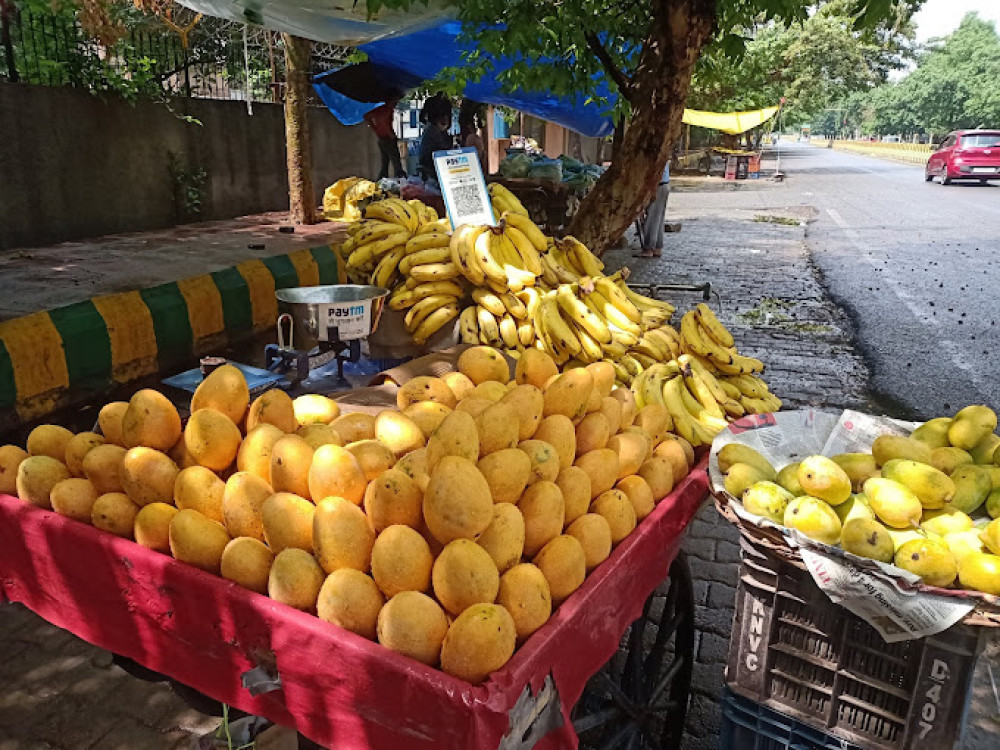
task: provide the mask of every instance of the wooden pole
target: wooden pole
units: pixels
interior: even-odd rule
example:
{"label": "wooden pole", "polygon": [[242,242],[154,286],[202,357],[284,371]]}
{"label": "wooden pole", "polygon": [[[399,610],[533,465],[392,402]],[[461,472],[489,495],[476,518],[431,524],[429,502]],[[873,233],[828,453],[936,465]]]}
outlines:
{"label": "wooden pole", "polygon": [[284,106],[287,166],[289,189],[289,220],[295,224],[313,224],[317,222],[316,201],[311,172],[311,153],[308,120],[308,105],[311,45],[309,40],[283,33],[282,37],[284,46],[286,74],[286,86]]}

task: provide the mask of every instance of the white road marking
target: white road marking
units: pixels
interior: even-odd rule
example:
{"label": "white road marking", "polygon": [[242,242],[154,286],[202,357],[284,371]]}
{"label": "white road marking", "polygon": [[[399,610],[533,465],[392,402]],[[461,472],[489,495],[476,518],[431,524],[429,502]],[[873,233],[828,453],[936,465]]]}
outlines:
{"label": "white road marking", "polygon": [[876,274],[881,276],[889,288],[911,313],[915,319],[929,329],[953,363],[965,373],[973,383],[985,391],[986,385],[979,372],[966,358],[959,347],[952,339],[941,337],[942,323],[933,316],[928,316],[920,301],[905,290],[901,282],[892,272],[890,264],[886,264],[885,268],[880,268],[873,257],[862,243],[859,233],[848,225],[841,215],[835,209],[827,208],[826,212],[840,228],[844,234],[861,253],[861,259],[868,263]]}

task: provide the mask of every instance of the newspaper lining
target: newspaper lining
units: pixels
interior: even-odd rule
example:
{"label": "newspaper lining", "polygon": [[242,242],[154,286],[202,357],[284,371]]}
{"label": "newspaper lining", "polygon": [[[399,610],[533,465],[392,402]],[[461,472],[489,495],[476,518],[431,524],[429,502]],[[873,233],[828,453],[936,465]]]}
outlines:
{"label": "newspaper lining", "polygon": [[[834,602],[843,606],[873,626],[888,643],[929,636],[946,630],[961,620],[975,608],[976,600],[933,594],[911,588],[920,581],[919,577],[894,566],[859,557],[838,548],[821,544],[797,532],[746,511],[738,500],[730,499],[731,508],[743,520],[758,526],[779,529],[789,546],[798,548],[803,561],[817,585]],[[718,467],[717,453],[725,444],[737,442],[754,448],[778,468],[816,454],[829,456],[848,452],[868,452],[874,439],[883,434],[908,435],[918,424],[846,410],[839,415],[813,410],[800,410],[739,420],[718,435],[713,443],[709,468],[710,479],[716,491],[724,491],[724,478]]]}

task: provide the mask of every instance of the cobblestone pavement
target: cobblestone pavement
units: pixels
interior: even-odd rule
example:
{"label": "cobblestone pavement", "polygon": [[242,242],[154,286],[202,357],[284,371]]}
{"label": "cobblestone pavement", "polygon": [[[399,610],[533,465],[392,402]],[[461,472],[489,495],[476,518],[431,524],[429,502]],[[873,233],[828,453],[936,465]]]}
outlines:
{"label": "cobblestone pavement", "polygon": [[[757,189],[751,182],[725,194],[673,192],[668,203],[667,221],[682,223],[681,232],[667,235],[661,259],[633,259],[634,246],[609,252],[604,259],[611,269],[625,264],[634,272],[629,281],[641,284],[700,284],[708,281],[719,296],[710,303],[733,333],[740,351],[762,359],[768,366],[764,378],[789,409],[819,406],[830,408],[874,408],[866,399],[867,371],[859,356],[852,351],[849,320],[825,296],[819,275],[811,263],[804,238],[811,208],[786,204],[788,192],[779,184],[765,182]],[[728,652],[739,560],[738,532],[707,502],[691,525],[684,545],[694,581],[696,626],[695,664],[684,748],[688,750],[715,750],[718,746],[723,678]],[[701,300],[698,294],[678,293],[673,298],[679,313]]]}
{"label": "cobblestone pavement", "polygon": [[[733,331],[741,351],[763,358],[768,365],[766,379],[788,408],[818,405],[866,407],[866,369],[851,347],[849,325],[842,314],[826,298],[803,241],[810,209],[794,205],[783,184],[763,183],[725,186],[724,192],[707,192],[704,186],[671,195],[667,219],[684,224],[681,233],[667,235],[663,258],[654,261],[632,259],[633,248],[613,251],[606,256],[610,268],[629,265],[636,283],[711,283],[721,299],[721,318]],[[167,686],[137,681],[112,664],[109,655],[44,622],[20,607],[0,604],[0,682],[0,750],[188,748],[197,737],[213,730],[218,722],[189,709]],[[718,746],[720,700],[731,625],[739,554],[736,533],[707,503],[691,526],[685,545],[695,581],[697,633],[695,669],[685,748],[704,750]],[[696,296],[676,294],[679,309],[697,301]]]}

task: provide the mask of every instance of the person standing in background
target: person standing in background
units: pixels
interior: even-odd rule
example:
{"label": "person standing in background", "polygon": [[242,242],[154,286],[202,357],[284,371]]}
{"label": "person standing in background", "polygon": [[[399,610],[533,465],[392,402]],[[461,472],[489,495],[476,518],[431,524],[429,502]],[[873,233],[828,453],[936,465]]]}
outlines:
{"label": "person standing in background", "polygon": [[640,239],[642,251],[634,256],[641,258],[653,258],[662,256],[665,211],[670,191],[670,162],[668,158],[659,184],[653,199],[646,211],[646,219],[643,224]]}
{"label": "person standing in background", "polygon": [[453,137],[448,133],[452,123],[452,109],[451,102],[446,98],[440,95],[436,95],[425,103],[421,115],[421,121],[426,123],[420,144],[419,153],[419,170],[424,181],[436,180],[436,172],[433,160],[433,152],[452,149],[454,145]]}
{"label": "person standing in background", "polygon": [[366,113],[363,120],[373,131],[377,137],[381,156],[381,165],[378,178],[380,180],[389,176],[389,166],[391,161],[395,177],[404,178],[408,176],[402,166],[398,145],[398,140],[394,127],[394,118],[396,105],[399,100],[395,98]]}
{"label": "person standing in background", "polygon": [[460,129],[459,142],[461,147],[475,147],[484,175],[488,172],[487,167],[486,144],[481,134],[483,105],[472,100],[464,99],[459,112],[459,125]]}

